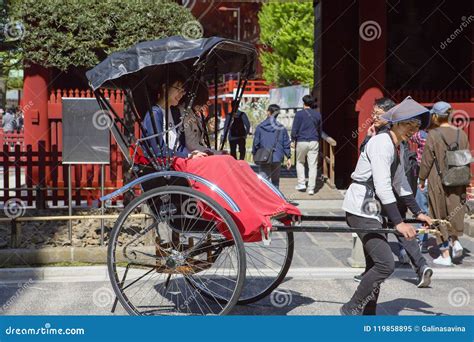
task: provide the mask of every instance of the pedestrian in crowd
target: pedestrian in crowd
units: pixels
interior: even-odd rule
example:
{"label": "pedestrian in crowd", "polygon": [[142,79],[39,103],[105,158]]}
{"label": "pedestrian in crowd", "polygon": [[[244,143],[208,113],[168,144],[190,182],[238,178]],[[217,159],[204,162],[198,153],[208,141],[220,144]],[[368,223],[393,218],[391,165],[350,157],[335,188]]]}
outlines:
{"label": "pedestrian in crowd", "polygon": [[[317,101],[312,95],[305,95],[303,98],[303,110],[296,112],[291,131],[291,138],[293,146],[296,148],[296,159],[297,181],[296,190],[301,191],[307,190],[309,195],[314,195],[316,184],[318,159],[319,153],[319,141],[322,135],[322,120],[320,112],[317,109]],[[306,188],[305,173],[305,162],[307,161],[309,170],[308,179],[308,185]]]}
{"label": "pedestrian in crowd", "polygon": [[20,108],[19,107],[16,113],[16,117],[15,119],[16,125],[16,129],[17,133],[19,133],[23,130],[24,122],[24,117],[23,110]]}
{"label": "pedestrian in crowd", "polygon": [[445,161],[445,157],[448,150],[469,150],[469,146],[468,137],[462,129],[450,125],[449,119],[452,109],[450,104],[442,101],[434,104],[431,111],[432,115],[432,127],[429,131],[422,157],[419,179],[419,186],[421,190],[425,190],[425,180],[428,180],[428,188],[430,213],[436,219],[448,220],[451,225],[450,235],[448,240],[438,241],[440,244],[441,255],[433,261],[436,264],[446,266],[452,266],[452,261],[449,249],[449,242],[451,242],[453,253],[453,258],[462,257],[463,249],[458,239],[463,233],[464,227],[464,216],[466,212],[466,185],[450,186],[446,185],[443,176],[448,172],[448,166]]}
{"label": "pedestrian in crowd", "polygon": [[233,157],[237,159],[237,146],[239,150],[239,159],[244,161],[246,152],[246,138],[250,131],[250,122],[246,113],[237,109],[238,103],[235,99],[232,103],[232,112],[226,115],[226,118],[224,126],[224,141],[228,138],[230,149],[230,153]]}
{"label": "pedestrian in crowd", "polygon": [[[399,261],[403,264],[411,264],[418,277],[417,287],[428,287],[431,282],[431,278],[433,271],[427,264],[426,260],[421,253],[418,243],[414,240],[408,240],[401,236],[397,236],[399,251]],[[369,140],[378,134],[386,133],[390,131],[391,125],[383,117],[384,114],[395,106],[395,102],[386,97],[375,99],[372,114],[373,123],[369,128],[366,137],[361,145],[360,150],[362,154]],[[411,192],[415,195],[417,188],[418,165],[416,161],[416,154],[410,151],[407,141],[400,141],[399,146],[399,158],[404,170],[404,175],[410,187]],[[399,200],[397,193],[394,194],[397,200],[398,210],[405,220],[408,209],[404,202]],[[354,281],[360,281],[365,273],[354,276]],[[423,213],[429,212],[421,207],[420,207]]]}
{"label": "pedestrian in crowd", "polygon": [[[419,169],[420,167],[425,144],[426,144],[427,134],[428,134],[426,130],[420,130],[413,135],[409,140],[416,145],[416,159],[418,166],[417,175],[418,179],[417,184],[419,183]],[[427,180],[425,180],[424,188],[423,190],[417,186],[415,198],[419,206],[425,213],[429,213],[428,198]],[[428,233],[418,235],[419,244],[422,253],[429,253],[426,244],[428,238]]]}
{"label": "pedestrian in crowd", "polygon": [[15,109],[13,108],[9,108],[3,116],[2,125],[3,129],[5,133],[10,133],[14,132],[16,128],[16,124]]}
{"label": "pedestrian in crowd", "polygon": [[[281,164],[286,156],[286,165],[288,169],[291,167],[291,152],[289,136],[286,129],[277,119],[277,117],[280,112],[280,107],[275,104],[271,104],[267,110],[267,118],[257,126],[255,131],[252,149],[252,153],[255,161],[259,166],[259,171],[261,175],[271,181],[274,186],[279,187],[280,174]],[[257,157],[262,151],[268,158],[265,162],[257,161]]]}
{"label": "pedestrian in crowd", "polygon": [[[397,148],[402,140],[406,140],[420,128],[425,128],[429,123],[429,113],[427,109],[419,104],[411,98],[407,98],[382,116],[391,124],[390,130],[378,134],[369,140],[360,155],[355,170],[351,176],[353,181],[346,193],[343,204],[343,208],[346,212],[346,221],[350,227],[382,229],[383,218],[379,210],[373,210],[377,198],[380,202],[385,214],[399,232],[408,240],[415,238],[416,232],[413,226],[404,222],[401,214],[398,209],[397,202],[402,202],[407,206],[417,219],[432,224],[431,218],[424,214],[417,205],[398,155]],[[366,259],[366,270],[355,293],[349,301],[341,307],[340,312],[344,315],[375,315],[377,302],[381,283],[393,273],[395,264],[390,246],[387,240],[386,234],[374,233],[357,233],[362,242]],[[398,201],[395,196],[394,192],[398,194]]]}

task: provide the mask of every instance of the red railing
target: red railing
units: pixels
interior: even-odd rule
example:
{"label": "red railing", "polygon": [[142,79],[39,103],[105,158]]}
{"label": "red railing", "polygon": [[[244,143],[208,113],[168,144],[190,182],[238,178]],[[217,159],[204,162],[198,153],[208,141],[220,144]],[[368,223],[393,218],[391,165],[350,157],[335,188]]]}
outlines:
{"label": "red railing", "polygon": [[17,145],[23,146],[24,144],[24,132],[23,130],[19,132],[15,131],[16,132],[4,132],[3,129],[0,129],[0,144],[3,145],[8,145],[12,146]]}
{"label": "red railing", "polygon": [[[4,203],[13,198],[23,201],[27,205],[39,208],[63,206],[68,204],[67,182],[69,169],[68,165],[62,164],[62,154],[57,145],[52,145],[51,150],[47,151],[44,141],[39,141],[37,146],[27,145],[25,150],[21,150],[20,145],[15,145],[13,150],[7,145],[3,145],[3,149],[0,153],[0,165],[3,170],[2,186],[0,190],[0,202]],[[73,194],[72,198],[75,205],[81,205],[81,201],[86,200],[90,207],[100,196],[100,186],[101,169],[100,165],[72,165],[71,170],[71,175]],[[123,186],[122,175],[122,163],[115,162],[104,167],[107,192]],[[37,172],[39,181],[35,185],[32,175]],[[112,144],[111,149],[111,154],[117,154],[117,147]]]}
{"label": "red railing", "polygon": [[[247,83],[244,94],[257,95],[268,95],[270,88],[265,82],[264,80],[249,80]],[[229,80],[224,83],[220,83],[218,86],[218,94],[222,95],[227,94],[232,94],[238,86],[238,80]],[[210,92],[210,96],[214,96],[214,86],[211,85],[209,88]]]}

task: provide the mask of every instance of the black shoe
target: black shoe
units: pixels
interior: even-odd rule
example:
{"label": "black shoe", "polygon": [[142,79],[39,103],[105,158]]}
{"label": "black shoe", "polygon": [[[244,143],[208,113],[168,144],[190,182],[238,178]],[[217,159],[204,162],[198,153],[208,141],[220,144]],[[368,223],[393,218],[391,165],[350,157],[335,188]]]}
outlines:
{"label": "black shoe", "polygon": [[354,276],[353,279],[356,282],[361,282],[362,279],[365,273],[364,271],[363,273]]}
{"label": "black shoe", "polygon": [[417,285],[418,288],[425,288],[429,286],[431,282],[431,278],[433,274],[433,269],[427,266],[424,266],[421,271],[420,273],[421,273],[419,277],[419,281]]}
{"label": "black shoe", "polygon": [[339,310],[341,315],[344,316],[353,316],[362,315],[362,311],[361,309],[357,307],[352,305],[350,301],[342,306],[341,306]]}

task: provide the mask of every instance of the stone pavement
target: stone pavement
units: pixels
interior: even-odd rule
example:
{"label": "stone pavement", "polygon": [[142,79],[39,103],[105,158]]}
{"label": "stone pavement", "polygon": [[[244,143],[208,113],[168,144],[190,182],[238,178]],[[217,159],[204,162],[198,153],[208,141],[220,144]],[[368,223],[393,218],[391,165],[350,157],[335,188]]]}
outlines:
{"label": "stone pavement", "polygon": [[[31,275],[31,269],[19,270],[16,275],[9,274],[10,281],[6,281],[0,270],[0,315],[111,315],[110,309],[114,299],[114,295],[104,266],[90,266],[89,267],[36,269],[36,275]],[[269,296],[256,303],[244,306],[236,306],[231,314],[238,315],[338,315],[340,306],[351,297],[357,285],[352,279],[357,270],[345,268],[312,267],[314,268],[292,268],[284,282]],[[407,271],[397,270],[394,275],[383,284],[379,302],[378,315],[471,315],[474,311],[474,304],[470,296],[474,291],[474,286],[472,272],[452,268],[435,271],[431,288],[417,289],[414,284],[415,279]],[[119,306],[115,314],[122,315],[127,313]]]}

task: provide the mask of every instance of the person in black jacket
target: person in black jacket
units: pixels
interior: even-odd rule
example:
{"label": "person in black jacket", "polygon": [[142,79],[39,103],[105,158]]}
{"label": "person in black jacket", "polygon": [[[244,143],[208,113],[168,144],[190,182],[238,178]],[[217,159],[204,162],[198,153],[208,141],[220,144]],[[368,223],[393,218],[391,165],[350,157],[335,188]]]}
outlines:
{"label": "person in black jacket", "polygon": [[293,123],[291,134],[291,141],[296,144],[296,164],[298,184],[294,188],[299,191],[306,191],[305,172],[305,163],[307,158],[309,171],[308,180],[308,185],[307,189],[309,195],[314,195],[314,191],[316,184],[318,156],[319,156],[319,141],[322,135],[322,123],[321,114],[316,109],[316,99],[309,95],[305,95],[303,98],[304,109],[296,113]]}
{"label": "person in black jacket", "polygon": [[277,121],[277,117],[280,111],[280,107],[275,104],[271,104],[267,110],[267,118],[256,127],[253,143],[252,152],[254,156],[259,148],[273,149],[272,158],[271,162],[263,165],[259,165],[259,170],[261,175],[270,180],[277,188],[279,185],[281,164],[286,156],[287,159],[286,164],[288,170],[291,166],[291,157],[290,140],[285,127],[281,123]]}
{"label": "person in black jacket", "polygon": [[[230,150],[230,154],[237,159],[237,146],[239,149],[239,159],[244,161],[246,152],[246,138],[250,131],[250,122],[248,118],[246,113],[241,111],[237,108],[235,111],[235,114],[230,113],[226,115],[224,127],[224,141],[228,138]],[[232,108],[238,106],[238,102],[234,100],[232,103]]]}

